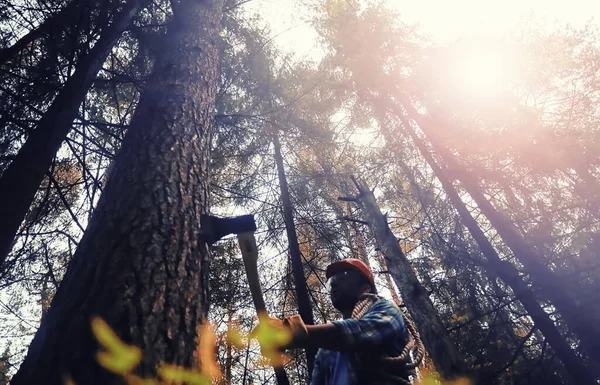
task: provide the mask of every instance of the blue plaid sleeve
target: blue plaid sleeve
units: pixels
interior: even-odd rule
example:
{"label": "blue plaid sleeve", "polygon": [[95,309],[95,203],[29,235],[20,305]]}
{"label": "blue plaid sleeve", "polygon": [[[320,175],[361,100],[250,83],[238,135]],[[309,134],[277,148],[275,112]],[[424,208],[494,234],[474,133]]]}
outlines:
{"label": "blue plaid sleeve", "polygon": [[399,335],[406,336],[407,332],[401,312],[399,308],[387,300],[381,299],[375,302],[363,317],[359,319],[346,319],[333,322],[342,332],[346,344],[350,347],[360,347],[375,346],[394,338]]}

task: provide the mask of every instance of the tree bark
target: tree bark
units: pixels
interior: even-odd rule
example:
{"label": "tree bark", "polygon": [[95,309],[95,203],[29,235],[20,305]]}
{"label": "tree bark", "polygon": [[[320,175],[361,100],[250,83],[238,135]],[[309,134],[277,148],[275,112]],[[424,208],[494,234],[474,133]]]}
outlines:
{"label": "tree bark", "polygon": [[0,178],[0,243],[0,270],[11,248],[13,241],[41,183],[62,143],[66,137],[77,114],[78,109],[94,79],[112,48],[135,15],[148,0],[133,0],[128,3],[102,35],[91,51],[79,62],[73,75],[65,84],[15,157]]}
{"label": "tree bark", "polygon": [[[284,220],[285,224],[291,263],[295,286],[295,290],[299,312],[304,322],[308,325],[313,325],[314,321],[304,270],[293,214],[293,210],[281,152],[281,146],[277,130],[273,135],[273,140],[278,177],[282,200]],[[317,350],[314,348],[305,348],[309,375],[313,370],[315,357]]]}
{"label": "tree bark", "polygon": [[470,213],[455,189],[445,171],[435,161],[422,139],[418,137],[408,122],[402,115],[398,116],[407,132],[441,184],[446,194],[457,211],[461,219],[477,243],[487,261],[486,267],[492,271],[509,286],[527,311],[537,327],[544,335],[569,373],[573,380],[579,383],[590,384],[594,383],[594,376],[572,349],[566,339],[562,336],[554,323],[538,302],[531,288],[524,282],[515,266],[509,262],[501,260],[495,249]]}
{"label": "tree bark", "polygon": [[440,375],[448,379],[454,378],[466,374],[466,366],[461,356],[447,334],[446,329],[441,320],[428,295],[427,291],[420,283],[409,261],[402,251],[397,239],[392,232],[385,217],[380,210],[373,194],[364,184],[354,182],[359,192],[358,201],[365,220],[368,222],[379,249],[384,256],[389,272],[392,276],[401,294],[403,300],[413,320],[417,327],[423,343]]}
{"label": "tree bark", "polygon": [[223,1],[181,0],[174,4],[174,16],[168,27],[167,38],[147,86],[142,93],[139,104],[100,201],[62,283],[29,349],[28,355],[12,382],[16,385],[63,385],[65,376],[70,376],[77,385],[125,383],[95,362],[99,346],[92,334],[89,322],[93,316],[101,316],[122,340],[141,349],[143,357],[134,374],[145,378],[155,376],[157,365],[162,362],[188,367],[196,366],[195,352],[198,342],[198,327],[205,320],[208,306],[207,291],[207,246],[200,240],[200,216],[208,211],[210,140],[217,82],[218,44]]}
{"label": "tree bark", "polygon": [[433,130],[434,120],[420,115],[409,106],[407,108],[408,116],[416,122],[428,138],[432,148],[453,172],[448,176],[460,181],[473,200],[517,258],[523,265],[535,284],[542,289],[541,293],[552,302],[576,336],[580,339],[582,347],[590,357],[600,364],[600,331],[593,321],[593,317],[585,316],[586,310],[577,296],[570,294],[560,282],[560,278],[549,269],[544,263],[544,259],[532,246],[528,244],[511,222],[493,207],[487,199],[472,176],[460,165],[455,161],[453,156],[441,145],[437,143]]}

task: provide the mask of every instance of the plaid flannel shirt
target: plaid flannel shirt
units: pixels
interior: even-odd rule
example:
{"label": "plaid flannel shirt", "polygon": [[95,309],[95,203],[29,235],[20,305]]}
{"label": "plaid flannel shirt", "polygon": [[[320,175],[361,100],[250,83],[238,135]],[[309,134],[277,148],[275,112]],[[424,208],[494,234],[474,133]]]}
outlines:
{"label": "plaid flannel shirt", "polygon": [[[387,300],[380,297],[368,310],[361,319],[346,319],[333,322],[342,332],[345,343],[350,347],[350,352],[339,352],[320,349],[316,357],[311,381],[311,385],[338,385],[331,383],[338,354],[341,354],[348,364],[349,383],[344,385],[367,385],[368,378],[361,378],[361,370],[358,366],[355,354],[366,357],[381,356],[399,356],[408,341],[408,334],[401,311],[396,305]],[[388,385],[390,382],[374,380],[370,385]]]}

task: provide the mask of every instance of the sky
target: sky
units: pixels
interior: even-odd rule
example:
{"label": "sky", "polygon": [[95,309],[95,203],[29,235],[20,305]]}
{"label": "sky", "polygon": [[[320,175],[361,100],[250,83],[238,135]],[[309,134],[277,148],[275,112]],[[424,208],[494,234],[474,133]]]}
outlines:
{"label": "sky", "polygon": [[[418,25],[420,34],[428,37],[434,44],[443,45],[464,38],[468,41],[502,41],[506,37],[518,32],[520,26],[527,25],[532,29],[549,31],[563,29],[568,25],[580,30],[589,23],[600,30],[600,0],[415,0],[384,0],[389,7],[397,9],[404,23]],[[488,45],[485,50],[478,47],[462,52],[446,63],[449,85],[466,98],[474,98],[488,102],[493,100],[514,81],[519,79],[518,61],[513,52],[503,51],[498,45]],[[317,42],[318,36],[307,21],[306,8],[302,3],[320,0],[252,0],[245,5],[247,12],[257,13],[270,25],[272,40],[281,48],[293,54],[296,60],[311,59],[317,62],[324,53]],[[367,142],[373,139],[370,132],[356,133],[358,142]]]}
{"label": "sky", "polygon": [[[520,22],[532,18],[546,28],[551,29],[568,24],[581,29],[588,21],[600,27],[600,0],[594,0],[492,0],[387,0],[389,5],[398,9],[404,22],[418,24],[422,32],[428,35],[434,42],[441,43],[450,42],[462,37],[479,36],[507,36]],[[276,42],[281,46],[296,53],[298,57],[311,54],[316,46],[316,35],[302,18],[303,11],[297,0],[252,0],[247,5],[247,9],[252,12],[259,12],[270,25]]]}
{"label": "sky", "polygon": [[389,4],[395,4],[406,18],[404,21],[418,23],[435,41],[442,42],[455,39],[459,37],[473,35],[505,35],[520,22],[532,16],[536,19],[547,23],[551,29],[555,21],[560,24],[569,23],[576,27],[581,27],[592,18],[592,15],[598,15],[594,23],[600,23],[600,2],[596,0],[505,0],[501,1],[479,0],[456,0],[448,1],[442,0],[394,1],[390,0]]}

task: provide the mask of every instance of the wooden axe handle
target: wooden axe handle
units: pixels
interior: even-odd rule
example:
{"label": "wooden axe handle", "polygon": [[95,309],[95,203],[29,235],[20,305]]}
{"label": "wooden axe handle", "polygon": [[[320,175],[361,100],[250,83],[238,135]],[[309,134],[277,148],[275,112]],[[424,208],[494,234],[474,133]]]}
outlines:
{"label": "wooden axe handle", "polygon": [[[260,321],[261,316],[268,316],[259,279],[257,262],[258,258],[258,252],[254,232],[237,233],[238,240],[242,255],[247,276],[252,297]],[[278,385],[289,385],[289,381],[283,367],[274,367]]]}
{"label": "wooden axe handle", "polygon": [[245,268],[253,301],[258,314],[267,313],[259,278],[257,265],[258,253],[254,232],[237,233],[239,245],[241,250]]}

